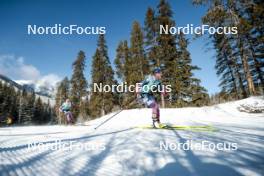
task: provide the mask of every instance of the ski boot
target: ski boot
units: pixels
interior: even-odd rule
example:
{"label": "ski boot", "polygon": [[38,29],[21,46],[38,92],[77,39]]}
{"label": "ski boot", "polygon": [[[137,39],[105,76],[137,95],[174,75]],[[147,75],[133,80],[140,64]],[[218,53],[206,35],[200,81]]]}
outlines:
{"label": "ski boot", "polygon": [[153,125],[152,123],[153,127],[154,128],[158,128],[156,129],[161,128],[162,128],[162,124],[161,123],[157,121],[153,121]]}

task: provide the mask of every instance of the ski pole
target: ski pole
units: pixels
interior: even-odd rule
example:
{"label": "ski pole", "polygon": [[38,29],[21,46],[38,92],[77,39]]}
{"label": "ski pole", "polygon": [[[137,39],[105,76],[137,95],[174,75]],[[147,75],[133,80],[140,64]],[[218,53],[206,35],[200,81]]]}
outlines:
{"label": "ski pole", "polygon": [[[121,108],[118,112],[114,114],[104,121],[94,128],[96,130],[97,129],[108,121],[110,120],[123,111],[124,109]],[[135,103],[133,102],[137,99],[134,100],[128,104],[128,108],[132,103]]]}
{"label": "ski pole", "polygon": [[120,110],[116,113],[104,121],[100,124],[94,128],[95,130],[101,126],[114,117],[123,111],[123,109]]}

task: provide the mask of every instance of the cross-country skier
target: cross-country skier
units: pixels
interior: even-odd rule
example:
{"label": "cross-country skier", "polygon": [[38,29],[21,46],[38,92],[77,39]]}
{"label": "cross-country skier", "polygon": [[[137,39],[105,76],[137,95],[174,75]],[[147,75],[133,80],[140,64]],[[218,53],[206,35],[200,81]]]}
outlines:
{"label": "cross-country skier", "polygon": [[154,95],[157,91],[158,92],[162,93],[161,88],[161,79],[162,76],[161,69],[162,68],[158,67],[153,70],[153,74],[152,75],[148,75],[141,83],[140,90],[137,92],[139,93],[138,95],[142,103],[149,108],[152,108],[152,114],[153,126],[154,128],[158,128],[162,127],[160,123],[160,112],[159,105]]}
{"label": "cross-country skier", "polygon": [[71,112],[72,104],[70,100],[71,99],[66,99],[66,101],[61,105],[60,110],[60,111],[64,113],[66,117],[68,123],[73,123],[73,117]]}

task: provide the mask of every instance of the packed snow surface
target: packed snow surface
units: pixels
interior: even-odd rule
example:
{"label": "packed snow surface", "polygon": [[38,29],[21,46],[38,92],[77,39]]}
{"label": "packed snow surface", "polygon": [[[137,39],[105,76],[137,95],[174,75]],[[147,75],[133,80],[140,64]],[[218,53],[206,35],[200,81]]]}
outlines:
{"label": "packed snow surface", "polygon": [[[102,122],[111,117],[114,113],[105,116],[99,119],[73,126],[46,126],[12,127],[0,128],[0,175],[4,176],[7,175],[49,175],[83,175],[87,176],[98,175],[128,175],[135,176],[139,175],[198,176],[214,176],[218,175],[231,176],[239,175],[252,176],[264,176],[264,113],[248,113],[238,111],[238,107],[242,104],[264,104],[263,97],[253,97],[246,99],[207,107],[195,108],[161,109],[161,122],[168,124],[172,124],[182,126],[202,126],[207,125],[213,127],[215,131],[174,130],[148,129],[137,128],[151,123],[151,109],[142,109],[124,110],[96,130],[93,129]],[[223,146],[218,149],[209,147],[188,149],[176,144],[196,144],[201,146],[203,142],[212,146]]]}

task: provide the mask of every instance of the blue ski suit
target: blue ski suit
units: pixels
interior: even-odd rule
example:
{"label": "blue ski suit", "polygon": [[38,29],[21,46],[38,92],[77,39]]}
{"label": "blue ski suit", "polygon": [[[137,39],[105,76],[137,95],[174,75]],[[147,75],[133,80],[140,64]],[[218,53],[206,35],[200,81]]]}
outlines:
{"label": "blue ski suit", "polygon": [[159,106],[153,94],[155,92],[152,92],[157,90],[160,85],[161,87],[161,81],[156,79],[153,75],[148,75],[141,83],[141,91],[140,93],[142,101],[148,108],[152,108],[152,119],[155,123],[155,121],[160,122],[160,113]]}

